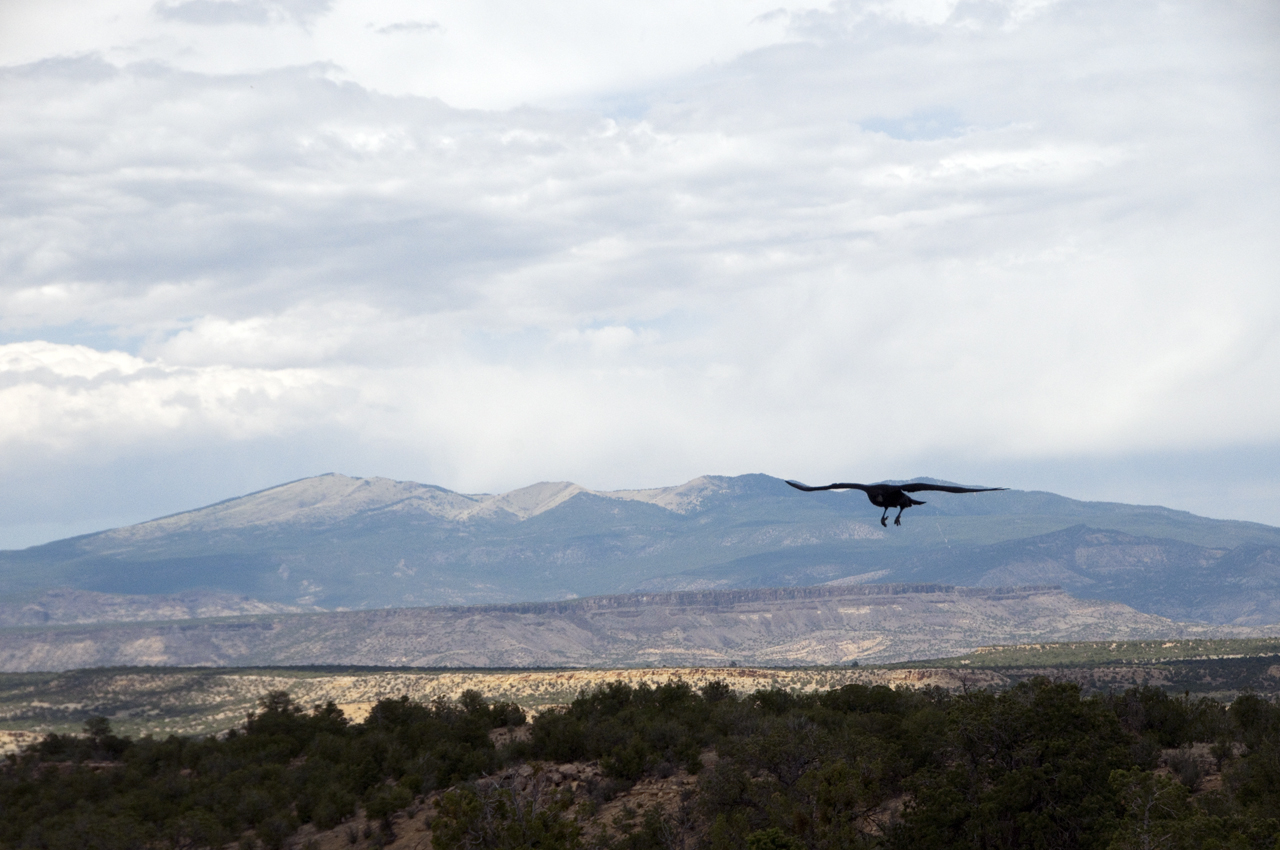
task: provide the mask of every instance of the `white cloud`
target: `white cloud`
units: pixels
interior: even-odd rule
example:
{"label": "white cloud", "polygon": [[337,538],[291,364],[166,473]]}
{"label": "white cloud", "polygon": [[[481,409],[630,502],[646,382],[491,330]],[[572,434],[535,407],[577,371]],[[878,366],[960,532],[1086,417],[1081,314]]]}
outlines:
{"label": "white cloud", "polygon": [[436,32],[442,32],[443,28],[438,22],[432,21],[409,20],[397,22],[376,27],[375,32],[381,35],[406,34],[418,34]]}
{"label": "white cloud", "polygon": [[0,442],[9,453],[50,452],[76,454],[87,452],[129,453],[144,449],[150,441],[178,433],[183,443],[205,440],[240,440],[295,431],[313,423],[317,411],[330,415],[338,409],[345,393],[305,370],[238,369],[222,366],[178,368],[115,351],[101,352],[82,346],[27,342],[0,346]]}
{"label": "white cloud", "polygon": [[[820,478],[840,468],[875,478],[1024,463],[1272,446],[1280,429],[1280,291],[1274,286],[1278,208],[1275,13],[1253,5],[951,2],[842,3],[823,10],[711,4],[684,21],[664,7],[488,8],[443,4],[249,4],[264,20],[203,26],[162,19],[149,4],[116,4],[117,23],[51,34],[35,5],[8,11],[35,47],[0,40],[0,55],[25,59],[91,47],[99,53],[0,69],[0,331],[8,340],[0,441],[26,468],[43,445],[50,465],[215,444],[257,448],[264,475],[283,476],[278,440],[311,447],[287,469],[388,474],[483,491],[566,477],[599,488],[657,485],[708,472],[766,471]],[[530,95],[572,106],[486,111],[445,105],[515,103]],[[502,65],[471,78],[464,72],[511,48]],[[421,51],[451,38],[447,62]],[[671,50],[647,56],[664,31]]]}
{"label": "white cloud", "polygon": [[301,25],[308,25],[331,10],[333,0],[234,0],[161,0],[152,7],[154,14],[163,20],[206,26],[220,26],[240,24],[257,25],[276,23],[293,23]]}
{"label": "white cloud", "polygon": [[[345,78],[367,88],[391,94],[439,97],[458,107],[504,108],[526,103],[637,89],[714,62],[728,62],[744,51],[788,40],[791,14],[767,15],[779,7],[771,0],[708,0],[695,4],[666,1],[643,4],[576,0],[547,3],[506,0],[479,3],[450,0],[155,0],[109,0],[88,5],[76,0],[9,0],[0,11],[0,64],[19,64],[50,57],[98,53],[117,63],[158,61],[188,71],[216,74],[254,73],[289,65],[332,63]],[[798,12],[825,5],[817,0],[799,0],[787,8]]]}

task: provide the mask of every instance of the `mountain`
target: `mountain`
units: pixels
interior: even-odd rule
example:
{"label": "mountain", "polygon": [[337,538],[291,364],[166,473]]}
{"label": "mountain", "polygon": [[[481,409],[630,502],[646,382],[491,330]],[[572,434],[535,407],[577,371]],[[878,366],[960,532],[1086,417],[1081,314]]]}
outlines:
{"label": "mountain", "polygon": [[278,615],[164,623],[0,629],[0,672],[53,671],[106,666],[384,665],[419,667],[666,666],[724,665],[731,662],[780,666],[847,663],[852,660],[882,662],[960,654],[984,645],[1159,638],[1253,636],[1253,631],[1234,627],[1186,626],[1109,602],[1077,600],[1054,588],[959,588],[936,585],[878,585],[862,587],[815,587],[628,595],[515,605],[419,608]]}
{"label": "mountain", "polygon": [[42,593],[61,588],[104,594],[173,596],[201,589],[281,605],[342,609],[519,602],[638,591],[888,582],[935,582],[958,585],[1058,584],[1080,597],[1113,600],[1172,619],[1253,625],[1280,621],[1280,529],[1260,524],[1207,519],[1167,508],[1076,501],[1045,492],[1010,491],[967,495],[927,493],[928,504],[908,510],[901,528],[878,526],[878,513],[860,493],[801,493],[770,476],[702,477],[676,487],[598,493],[570,483],[544,483],[499,495],[468,495],[421,483],[329,475],[297,481],[171,517],[0,554],[0,595],[16,603],[34,603]]}
{"label": "mountain", "polygon": [[[1178,540],[1139,536],[1080,524],[1055,532],[987,545],[959,545],[927,548],[921,552],[867,551],[860,556],[856,567],[864,572],[823,582],[827,584],[868,583],[874,581],[943,582],[975,587],[1045,584],[1059,586],[1078,597],[1115,600],[1174,620],[1253,625],[1280,623],[1280,546],[1243,543],[1234,548],[1198,546]],[[804,579],[819,572],[813,565],[817,546],[773,557],[746,558],[644,583],[647,589],[682,589],[702,587],[763,587],[781,584],[808,584]]]}

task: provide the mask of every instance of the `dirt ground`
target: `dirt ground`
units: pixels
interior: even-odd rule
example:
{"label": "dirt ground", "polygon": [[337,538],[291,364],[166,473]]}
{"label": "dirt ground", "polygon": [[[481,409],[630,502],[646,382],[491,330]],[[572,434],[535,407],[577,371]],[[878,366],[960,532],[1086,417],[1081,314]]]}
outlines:
{"label": "dirt ground", "polygon": [[44,737],[42,733],[31,731],[0,731],[0,757],[16,752],[39,741]]}

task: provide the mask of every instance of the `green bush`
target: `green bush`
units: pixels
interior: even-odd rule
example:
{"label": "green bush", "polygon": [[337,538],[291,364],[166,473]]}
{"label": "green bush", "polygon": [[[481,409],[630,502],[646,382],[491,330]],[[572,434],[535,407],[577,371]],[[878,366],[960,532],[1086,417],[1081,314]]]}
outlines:
{"label": "green bush", "polygon": [[267,693],[242,727],[223,738],[136,740],[114,736],[106,718],[91,718],[83,736],[51,735],[0,768],[0,847],[219,847],[239,836],[269,849],[281,847],[303,821],[328,829],[353,814],[359,799],[383,821],[412,802],[412,789],[456,783],[494,770],[499,760],[487,733],[495,723],[524,720],[521,712],[506,703],[491,707],[474,691],[458,704],[440,701],[425,706],[405,699],[385,700],[375,705],[366,724],[351,724],[332,703],[307,710],[295,704],[285,691]]}
{"label": "green bush", "polygon": [[566,794],[519,793],[512,789],[472,784],[459,787],[445,793],[437,803],[437,814],[431,825],[433,846],[441,850],[517,850],[536,847],[540,850],[572,850],[581,846],[580,828],[575,821],[564,815],[571,801]]}
{"label": "green bush", "polygon": [[[654,810],[628,818],[614,840],[593,836],[593,849],[632,850],[690,845],[696,835],[708,850],[763,848],[1114,848],[1149,846],[1275,850],[1280,831],[1280,706],[1254,694],[1240,697],[1229,706],[1145,688],[1086,698],[1075,685],[1037,680],[1004,691],[960,694],[853,685],[813,695],[763,689],[744,699],[714,681],[697,692],[679,680],[655,687],[614,682],[581,694],[568,707],[535,718],[527,740],[496,750],[488,735],[494,727],[527,722],[518,707],[468,691],[456,702],[417,703],[405,697],[380,701],[362,724],[351,724],[333,704],[303,709],[282,691],[266,694],[243,726],[222,738],[131,739],[114,735],[106,718],[91,718],[82,736],[51,735],[0,765],[0,848],[222,848],[232,841],[269,850],[286,846],[301,822],[332,829],[354,814],[359,804],[381,827],[365,836],[375,843],[391,841],[393,818],[420,793],[446,787],[433,827],[437,847],[579,847],[583,840],[565,794],[552,792],[535,776],[531,784],[473,782],[517,760],[599,760],[604,776],[587,784],[587,811],[652,776],[667,777],[681,767],[698,774],[696,794],[675,812]],[[1163,749],[1207,741],[1224,772],[1222,789],[1190,795],[1199,769],[1187,750],[1171,759],[1186,785],[1152,773]]]}

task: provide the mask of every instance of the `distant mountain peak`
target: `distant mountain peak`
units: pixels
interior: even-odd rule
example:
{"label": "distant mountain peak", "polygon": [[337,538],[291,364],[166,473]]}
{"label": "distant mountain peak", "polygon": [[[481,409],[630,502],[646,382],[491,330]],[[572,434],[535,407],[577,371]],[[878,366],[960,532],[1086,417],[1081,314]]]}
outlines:
{"label": "distant mountain peak", "polygon": [[635,490],[603,491],[596,494],[610,498],[647,502],[679,514],[686,514],[698,510],[706,497],[733,493],[730,477],[709,475],[695,478],[681,485],[651,489]]}
{"label": "distant mountain peak", "polygon": [[282,604],[344,608],[544,600],[642,589],[719,588],[925,580],[974,585],[1059,583],[1078,593],[1118,600],[1177,619],[1251,623],[1280,622],[1280,530],[1255,524],[1216,521],[1157,508],[1079,502],[1049,493],[1010,490],[977,498],[938,494],[920,508],[922,521],[887,538],[864,501],[840,493],[801,494],[769,475],[701,476],[672,487],[599,491],[568,481],[546,481],[499,494],[458,493],[438,486],[378,477],[361,478],[331,473],[288,483],[150,522],[0,554],[0,596],[25,602],[54,587],[124,595],[175,594],[201,588]]}
{"label": "distant mountain peak", "polygon": [[500,511],[506,511],[523,520],[550,510],[580,493],[591,492],[573,482],[542,482],[495,496],[481,497],[471,497],[482,499],[473,513],[491,515]]}
{"label": "distant mountain peak", "polygon": [[638,490],[594,491],[568,481],[542,482],[500,494],[461,494],[438,486],[378,477],[362,478],[333,473],[297,480],[197,509],[105,532],[100,536],[128,545],[175,533],[218,531],[273,525],[329,525],[364,513],[387,512],[429,515],[454,522],[508,514],[521,521],[544,513],[583,493],[610,499],[646,502],[682,515],[697,510],[708,496],[732,494],[732,479],[721,476],[702,476],[678,486]]}
{"label": "distant mountain peak", "polygon": [[249,528],[253,526],[292,524],[297,525],[330,524],[363,513],[391,508],[398,505],[441,516],[453,517],[474,507],[476,500],[438,487],[377,477],[366,479],[330,473],[284,484],[201,508],[106,532],[104,536],[125,543],[136,543],[152,538],[176,533]]}

